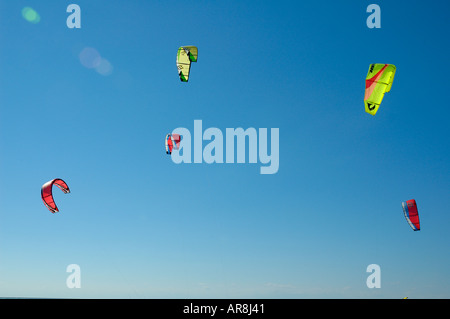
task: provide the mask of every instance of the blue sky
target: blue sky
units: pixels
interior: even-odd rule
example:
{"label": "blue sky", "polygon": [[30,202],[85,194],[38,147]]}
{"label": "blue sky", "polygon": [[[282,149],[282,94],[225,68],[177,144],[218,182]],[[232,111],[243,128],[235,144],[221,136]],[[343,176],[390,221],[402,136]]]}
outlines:
{"label": "blue sky", "polygon": [[[0,290],[0,297],[156,298],[403,298],[450,298],[449,216],[446,204],[450,192],[449,108],[445,105],[449,70],[448,16],[449,3],[434,1],[320,1],[304,3],[297,1],[75,1],[81,7],[81,29],[69,29],[66,25],[68,1],[4,1],[0,1]],[[217,127],[225,134],[226,128],[280,128],[279,171],[272,175],[259,175],[260,164],[174,164],[164,150],[164,136],[179,126],[194,131],[194,120],[202,120],[203,128]],[[375,117],[364,112],[364,81],[370,63],[392,63],[398,67],[394,82]],[[198,62],[192,65],[189,83],[180,83],[175,64],[176,51],[180,45],[196,45],[199,50]],[[57,176],[67,181],[72,193],[64,194],[55,188],[54,197],[61,212],[52,215],[41,202],[40,186]],[[105,76],[82,65],[79,55],[84,48],[94,48],[112,67]],[[417,200],[422,229],[414,233],[403,217],[401,202],[413,198]],[[381,29],[368,29],[366,7],[373,2],[381,7]],[[66,266],[77,263],[81,270],[81,288],[68,289]],[[366,267],[377,263],[381,270],[381,288],[368,289]],[[28,5],[40,14],[40,21],[34,25],[23,18],[20,11]]]}

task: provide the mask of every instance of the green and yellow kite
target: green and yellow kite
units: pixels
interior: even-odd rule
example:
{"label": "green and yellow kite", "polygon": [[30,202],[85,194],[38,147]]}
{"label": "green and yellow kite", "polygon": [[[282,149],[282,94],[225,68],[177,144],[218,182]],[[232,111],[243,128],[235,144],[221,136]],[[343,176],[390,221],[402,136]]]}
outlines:
{"label": "green and yellow kite", "polygon": [[178,49],[177,56],[177,63],[178,73],[181,81],[184,82],[188,82],[190,69],[191,65],[191,62],[197,62],[198,52],[198,51],[197,47],[193,46],[183,46]]}

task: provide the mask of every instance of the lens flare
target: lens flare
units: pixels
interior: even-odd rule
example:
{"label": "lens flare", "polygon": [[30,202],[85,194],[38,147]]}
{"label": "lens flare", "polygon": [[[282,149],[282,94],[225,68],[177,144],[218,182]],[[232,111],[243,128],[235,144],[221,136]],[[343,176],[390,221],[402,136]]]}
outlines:
{"label": "lens flare", "polygon": [[109,76],[112,72],[113,68],[110,62],[106,59],[101,56],[97,50],[91,47],[86,47],[81,51],[79,55],[79,59],[82,65],[90,69],[94,69],[100,74],[104,76]]}
{"label": "lens flare", "polygon": [[80,52],[79,57],[81,64],[87,68],[97,68],[101,61],[101,57],[99,53],[98,53],[96,49],[88,47],[86,47]]}
{"label": "lens flare", "polygon": [[24,19],[31,23],[36,24],[40,21],[40,17],[38,13],[35,10],[30,7],[24,7],[22,10],[22,15]]}
{"label": "lens flare", "polygon": [[95,68],[98,73],[104,76],[110,75],[112,72],[112,67],[111,63],[107,60],[103,58],[101,58],[101,60],[98,66]]}

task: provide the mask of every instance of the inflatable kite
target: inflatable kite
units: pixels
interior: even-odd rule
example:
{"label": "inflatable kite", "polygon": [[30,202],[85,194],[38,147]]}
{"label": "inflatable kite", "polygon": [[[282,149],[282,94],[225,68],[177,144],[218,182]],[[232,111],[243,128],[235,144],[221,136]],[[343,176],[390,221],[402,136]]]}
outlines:
{"label": "inflatable kite", "polygon": [[402,204],[404,215],[408,223],[414,231],[419,231],[420,229],[420,224],[417,206],[416,201],[412,199],[405,202],[402,202]]}
{"label": "inflatable kite", "polygon": [[364,98],[365,110],[368,114],[374,115],[376,114],[386,92],[389,92],[392,86],[396,70],[395,66],[391,64],[371,64],[368,73],[366,77],[365,94]]}
{"label": "inflatable kite", "polygon": [[70,193],[70,191],[68,185],[61,179],[54,179],[44,184],[41,189],[41,196],[44,203],[47,208],[53,213],[54,213],[59,211],[54,201],[52,191],[53,185],[55,185],[59,187],[64,193]]}
{"label": "inflatable kite", "polygon": [[177,62],[178,73],[181,81],[184,82],[188,82],[191,65],[191,62],[197,62],[198,52],[198,51],[197,47],[193,46],[183,46],[178,49],[176,64]]}
{"label": "inflatable kite", "polygon": [[181,136],[178,134],[167,134],[165,138],[165,144],[166,152],[167,154],[171,154],[173,149],[179,149],[180,142],[181,140]]}

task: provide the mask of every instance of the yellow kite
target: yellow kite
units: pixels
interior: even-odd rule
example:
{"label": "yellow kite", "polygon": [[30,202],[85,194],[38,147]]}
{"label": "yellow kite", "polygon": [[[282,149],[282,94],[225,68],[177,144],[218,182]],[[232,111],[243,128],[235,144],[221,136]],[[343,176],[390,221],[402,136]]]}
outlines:
{"label": "yellow kite", "polygon": [[390,91],[393,81],[396,70],[395,66],[391,64],[371,64],[368,73],[366,77],[365,96],[364,97],[365,111],[370,114],[375,115],[383,99],[385,93]]}

